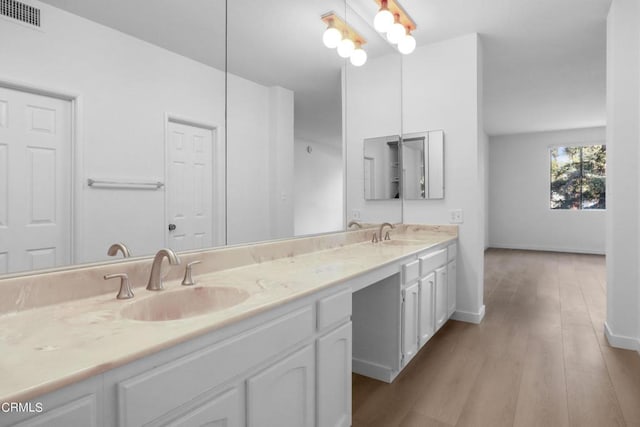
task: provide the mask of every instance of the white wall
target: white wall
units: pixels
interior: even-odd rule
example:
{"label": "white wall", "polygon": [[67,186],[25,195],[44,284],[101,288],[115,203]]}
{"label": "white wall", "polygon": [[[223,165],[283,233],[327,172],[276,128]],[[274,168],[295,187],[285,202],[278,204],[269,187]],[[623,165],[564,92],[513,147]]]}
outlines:
{"label": "white wall", "polygon": [[[78,142],[80,166],[77,184],[91,177],[164,180],[164,130],[165,112],[218,126],[219,142],[224,143],[225,82],[223,72],[42,3],[34,2],[42,11],[43,31],[38,31],[0,18],[0,56],[1,60],[0,81],[16,81],[29,85],[79,95],[81,103]],[[242,241],[273,238],[271,212],[280,212],[281,218],[289,218],[292,235],[292,183],[285,175],[276,176],[268,172],[270,160],[277,162],[279,171],[292,170],[293,152],[293,95],[287,91],[270,89],[229,75],[230,92],[239,96],[229,111],[230,148],[228,158],[231,203],[228,212],[230,237]],[[78,199],[78,228],[77,263],[104,259],[107,246],[116,241],[126,241],[135,255],[151,254],[164,245],[164,191],[94,190],[82,184]],[[275,144],[289,146],[290,153],[276,159],[266,148]],[[280,115],[277,119],[268,114],[275,101]],[[270,198],[285,195],[285,203],[274,205]],[[278,235],[287,232],[280,226]],[[277,126],[278,130],[272,132],[270,126]],[[230,139],[243,135],[246,139]],[[279,142],[273,142],[274,134]]]}
{"label": "white wall", "polygon": [[[345,94],[346,132],[346,146],[347,168],[346,172],[347,200],[347,218],[358,219],[364,222],[386,222],[397,223],[402,222],[402,207],[400,199],[368,201],[364,201],[363,139],[402,134],[401,75],[401,57],[397,52],[380,57],[370,59],[364,67],[347,66],[345,70],[346,89]],[[360,219],[353,215],[355,211],[360,212]]]}
{"label": "white wall", "polygon": [[640,161],[640,9],[636,0],[613,0],[607,22],[607,211],[606,219],[607,289],[607,317],[605,329],[609,342],[614,346],[640,350],[640,252],[639,248],[640,234],[640,190],[638,168]]}
{"label": "white wall", "polygon": [[605,254],[605,211],[550,210],[550,148],[555,146],[605,144],[605,127],[591,128],[497,136],[491,137],[490,142],[489,188],[490,198],[490,232],[489,243],[490,247]]}
{"label": "white wall", "polygon": [[484,315],[483,292],[484,248],[484,170],[481,155],[480,138],[483,133],[481,117],[481,45],[477,35],[473,34],[441,42],[418,47],[415,52],[403,58],[403,134],[443,128],[445,135],[445,196],[444,200],[404,201],[404,223],[417,223],[444,224],[449,223],[449,210],[463,209],[464,223],[459,225],[457,311],[455,317],[461,320],[479,322]]}
{"label": "white wall", "polygon": [[[480,62],[481,50],[478,36],[474,34],[417,48],[411,55],[403,56],[401,69],[397,54],[373,59],[359,69],[347,68],[347,214],[352,217],[352,210],[361,210],[364,222],[397,221],[401,219],[406,223],[448,224],[450,209],[463,209],[465,222],[459,229],[458,287],[456,319],[479,322],[484,314],[483,296],[484,242],[484,163],[480,156],[480,137],[483,133],[480,107],[482,99]],[[445,200],[404,201],[404,214],[399,201],[363,201],[362,139],[370,137],[413,133],[443,129],[445,134]]]}
{"label": "white wall", "polygon": [[[342,147],[338,145],[330,145],[297,138],[294,145],[295,150],[294,165],[294,202],[295,236],[343,230],[343,206],[344,202],[343,187],[343,168]],[[306,150],[311,147],[311,154]]]}

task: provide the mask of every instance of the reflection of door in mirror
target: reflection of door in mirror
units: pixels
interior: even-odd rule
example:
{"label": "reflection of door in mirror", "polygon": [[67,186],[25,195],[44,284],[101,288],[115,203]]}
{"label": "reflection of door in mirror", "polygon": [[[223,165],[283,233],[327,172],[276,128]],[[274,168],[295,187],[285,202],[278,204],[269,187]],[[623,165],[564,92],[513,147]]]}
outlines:
{"label": "reflection of door in mirror", "polygon": [[425,149],[425,135],[414,137],[404,137],[402,142],[403,152],[403,197],[410,200],[417,199],[424,199],[426,186],[425,177],[425,156],[428,155]]}
{"label": "reflection of door in mirror", "polygon": [[407,200],[438,199],[444,198],[444,134],[441,130],[403,135],[402,144],[403,182],[403,198]]}
{"label": "reflection of door in mirror", "polygon": [[375,190],[375,158],[364,156],[364,185],[365,199],[369,200],[374,198]]}
{"label": "reflection of door in mirror", "polygon": [[215,221],[221,216],[214,216],[213,201],[219,199],[219,194],[225,189],[220,187],[220,182],[214,178],[214,168],[219,167],[215,152],[216,138],[215,127],[198,124],[169,118],[167,126],[168,137],[167,141],[168,169],[166,186],[167,190],[167,218],[171,225],[167,225],[167,245],[177,251],[210,247],[215,245],[220,239],[215,238]]}
{"label": "reflection of door in mirror", "polygon": [[71,193],[70,189],[71,159],[71,107],[69,101],[16,90],[11,90],[0,87],[0,274],[33,269],[48,268],[68,264],[71,259]]}
{"label": "reflection of door in mirror", "polygon": [[399,136],[389,136],[385,137],[368,138],[363,141],[364,195],[365,200],[385,200],[398,198],[400,181],[399,170]]}

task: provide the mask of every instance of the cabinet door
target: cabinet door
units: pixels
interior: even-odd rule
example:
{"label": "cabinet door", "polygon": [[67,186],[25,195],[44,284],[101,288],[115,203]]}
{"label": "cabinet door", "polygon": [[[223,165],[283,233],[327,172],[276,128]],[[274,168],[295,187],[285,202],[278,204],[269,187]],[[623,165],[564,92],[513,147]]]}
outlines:
{"label": "cabinet door", "polygon": [[456,261],[454,260],[449,263],[447,267],[448,296],[448,317],[452,316],[456,309],[457,286],[456,283],[457,278],[456,275]]}
{"label": "cabinet door", "polygon": [[448,318],[448,305],[447,286],[448,288],[447,279],[447,266],[444,266],[435,270],[436,279],[435,303],[436,325],[436,331],[442,327]]}
{"label": "cabinet door", "polygon": [[419,294],[419,284],[417,282],[404,289],[403,316],[402,350],[403,354],[403,366],[406,366],[416,353],[418,349],[418,337]]}
{"label": "cabinet door", "polygon": [[256,427],[272,426],[285,427],[310,427],[314,425],[315,386],[314,381],[315,374],[314,351],[313,345],[308,345],[247,380],[247,427]]}
{"label": "cabinet door", "polygon": [[317,392],[318,427],[349,427],[351,423],[351,373],[352,351],[352,326],[350,322],[318,339],[318,356],[317,360],[318,368],[317,381],[318,385]]}
{"label": "cabinet door", "polygon": [[[97,403],[95,394],[91,394],[52,409],[48,408],[43,404],[39,407],[48,411],[18,424],[10,423],[5,424],[4,419],[0,419],[0,425],[11,425],[15,427],[43,427],[96,426],[100,425],[97,415]],[[38,408],[32,403],[29,410],[38,412]]]}
{"label": "cabinet door", "polygon": [[[243,412],[241,404],[241,395],[238,388],[232,388],[219,394],[200,405],[189,409],[185,414],[175,418],[170,422],[166,423],[162,422],[157,425],[169,427],[198,427],[202,426],[213,427],[240,427],[242,424]],[[155,423],[150,424],[155,426]]]}
{"label": "cabinet door", "polygon": [[432,337],[435,332],[434,296],[435,281],[436,281],[434,271],[424,278],[420,280],[419,291],[420,300],[419,309],[419,346],[421,347]]}

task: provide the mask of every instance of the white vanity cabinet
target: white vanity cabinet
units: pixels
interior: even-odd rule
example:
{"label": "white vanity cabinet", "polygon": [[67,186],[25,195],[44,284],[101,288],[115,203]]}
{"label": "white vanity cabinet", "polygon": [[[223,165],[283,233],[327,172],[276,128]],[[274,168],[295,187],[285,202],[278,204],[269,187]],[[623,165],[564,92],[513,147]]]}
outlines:
{"label": "white vanity cabinet", "polygon": [[[28,412],[11,412],[3,410],[0,414],[0,426],[33,427],[58,427],[81,426],[93,427],[103,426],[102,417],[103,410],[102,405],[102,390],[100,378],[91,378],[91,379],[74,384],[54,393],[51,393],[28,402],[22,402],[30,406],[24,409]],[[41,403],[41,407],[36,405]]]}
{"label": "white vanity cabinet", "polygon": [[419,316],[419,346],[421,347],[435,334],[435,316],[434,312],[435,304],[434,298],[435,294],[435,273],[433,271],[425,277],[420,279],[419,286],[420,309]]}
{"label": "white vanity cabinet", "polygon": [[399,263],[399,268],[386,277],[355,292],[353,298],[353,372],[387,382],[391,382],[419,351],[446,322],[455,308],[455,273],[450,280],[451,273],[455,271],[455,258],[449,259],[449,253],[454,254],[448,247],[440,246],[406,258]]}
{"label": "white vanity cabinet", "polygon": [[300,350],[253,376],[247,380],[247,427],[275,426],[288,427],[310,427],[314,426],[315,364],[314,350],[312,345],[308,345]]}
{"label": "white vanity cabinet", "polygon": [[447,292],[448,296],[448,317],[450,318],[456,310],[457,288],[457,266],[456,262],[457,252],[457,244],[451,244],[447,249],[448,256],[447,273],[447,278],[448,288]]}
{"label": "white vanity cabinet", "polygon": [[436,284],[435,291],[435,326],[437,331],[445,324],[448,319],[448,297],[447,266],[445,265],[435,270],[435,280]]}
{"label": "white vanity cabinet", "polygon": [[45,402],[42,414],[22,414],[11,417],[0,414],[0,426],[120,426],[195,426],[208,425],[234,427],[246,426],[337,427],[351,426],[351,288],[346,285],[340,285],[270,310],[142,358],[94,377],[89,381],[67,387],[33,400]]}
{"label": "white vanity cabinet", "polygon": [[404,367],[415,355],[419,349],[419,323],[422,313],[422,307],[420,307],[419,283],[415,282],[403,289],[402,316],[402,363]]}

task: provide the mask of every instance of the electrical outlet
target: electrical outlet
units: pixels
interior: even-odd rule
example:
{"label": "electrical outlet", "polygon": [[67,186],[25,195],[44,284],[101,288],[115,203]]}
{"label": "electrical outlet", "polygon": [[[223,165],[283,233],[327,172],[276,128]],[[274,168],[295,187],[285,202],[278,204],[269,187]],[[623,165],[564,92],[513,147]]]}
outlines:
{"label": "electrical outlet", "polygon": [[455,224],[461,224],[464,222],[463,219],[463,210],[461,209],[453,209],[455,210],[450,210],[450,223]]}
{"label": "electrical outlet", "polygon": [[352,218],[356,220],[359,220],[361,218],[361,214],[360,210],[354,209],[352,211]]}

